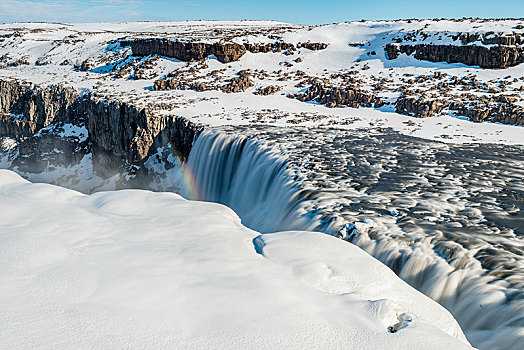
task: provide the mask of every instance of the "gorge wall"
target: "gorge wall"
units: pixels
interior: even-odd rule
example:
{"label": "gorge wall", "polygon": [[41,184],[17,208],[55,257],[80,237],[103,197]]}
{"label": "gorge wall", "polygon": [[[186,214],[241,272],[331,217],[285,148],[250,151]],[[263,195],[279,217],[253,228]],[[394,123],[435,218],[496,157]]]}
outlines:
{"label": "gorge wall", "polygon": [[[40,132],[58,123],[70,123],[87,129],[89,137],[85,144],[84,153],[91,152],[93,157],[94,172],[103,177],[110,176],[123,166],[142,163],[146,157],[155,152],[158,147],[169,145],[174,153],[183,160],[188,157],[194,137],[202,130],[202,126],[196,125],[181,117],[176,116],[158,115],[146,108],[142,108],[116,100],[111,100],[90,94],[81,94],[74,89],[63,85],[37,86],[18,80],[0,80],[0,137],[9,137],[17,139],[20,143],[19,151],[29,153],[20,155],[19,159],[30,158],[37,162],[38,153],[49,152],[59,140],[44,142],[35,142],[34,137],[52,137],[49,133]],[[41,169],[43,165],[31,164]]]}
{"label": "gorge wall", "polygon": [[[487,349],[495,343],[516,350],[521,339],[521,278],[509,263],[518,263],[519,248],[512,243],[520,228],[513,223],[521,222],[517,209],[522,195],[518,185],[520,169],[513,171],[521,162],[512,160],[522,154],[518,148],[512,150],[502,146],[446,146],[397,135],[386,130],[379,135],[304,128],[239,127],[203,132],[203,127],[180,117],[160,115],[149,109],[91,94],[82,94],[63,85],[36,86],[15,80],[6,80],[2,83],[1,136],[14,137],[16,129],[20,155],[15,165],[45,171],[49,161],[42,161],[41,154],[58,148],[60,161],[80,162],[83,154],[92,154],[93,169],[101,176],[109,177],[124,166],[144,168],[144,160],[164,156],[157,153],[157,148],[168,147],[179,159],[187,160],[184,169],[192,183],[185,190],[186,197],[223,203],[234,209],[246,225],[262,232],[298,229],[314,229],[343,238],[359,246],[383,262],[410,284],[447,307],[459,321],[473,343]],[[89,137],[71,142],[66,137],[59,140],[43,131],[64,123],[79,125],[86,129]],[[484,188],[495,186],[482,182],[497,169],[509,169],[497,175],[496,182],[504,184],[505,190],[470,195],[464,186]],[[506,237],[502,248],[491,244],[490,237]],[[238,135],[255,136],[277,147],[271,148],[253,138]],[[464,229],[458,230],[454,223],[460,223]],[[135,182],[131,187],[147,187]],[[492,157],[504,163],[495,164]],[[502,207],[507,212],[496,212]]]}
{"label": "gorge wall", "polygon": [[46,127],[54,121],[59,121],[68,122],[85,113],[85,105],[82,98],[74,89],[67,87],[54,85],[44,88],[33,85],[29,83],[17,80],[0,80],[0,136],[12,136],[20,138],[28,137],[34,134],[40,129]]}

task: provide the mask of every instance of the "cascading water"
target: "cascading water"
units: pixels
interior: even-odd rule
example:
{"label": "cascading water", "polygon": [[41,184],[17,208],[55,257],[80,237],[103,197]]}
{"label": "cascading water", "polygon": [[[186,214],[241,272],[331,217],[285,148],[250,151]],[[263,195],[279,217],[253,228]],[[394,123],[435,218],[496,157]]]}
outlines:
{"label": "cascading water", "polygon": [[[364,133],[340,135],[343,131],[239,127],[203,132],[195,143],[186,166],[186,178],[191,180],[186,195],[193,198],[223,203],[236,211],[246,226],[264,232],[294,229],[314,229],[341,237],[357,245],[387,265],[403,279],[450,310],[460,324],[472,344],[483,349],[521,349],[524,341],[523,257],[524,243],[519,235],[524,224],[521,213],[524,190],[520,184],[524,167],[519,157],[522,151],[489,146],[454,147],[387,133],[376,135]],[[281,152],[274,151],[276,145],[282,148]],[[233,134],[258,137],[238,137]]]}
{"label": "cascading water", "polygon": [[285,160],[269,148],[262,145],[253,138],[234,137],[215,131],[204,131],[194,145],[185,168],[186,185],[183,194],[186,198],[203,200],[225,204],[231,208],[241,217],[244,224],[249,227],[255,228],[260,232],[272,232],[300,227],[305,228],[309,222],[301,214],[299,206],[303,198],[307,196],[307,191],[302,190],[294,181],[293,177],[287,170]]}

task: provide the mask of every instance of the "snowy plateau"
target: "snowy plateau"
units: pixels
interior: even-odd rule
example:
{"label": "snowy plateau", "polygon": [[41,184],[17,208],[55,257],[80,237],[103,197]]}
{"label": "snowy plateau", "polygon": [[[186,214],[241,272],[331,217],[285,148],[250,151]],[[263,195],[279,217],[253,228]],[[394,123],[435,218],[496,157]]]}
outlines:
{"label": "snowy plateau", "polygon": [[308,26],[269,21],[90,23],[0,23],[0,349],[447,349],[471,348],[521,350],[524,344],[524,19],[364,21]]}

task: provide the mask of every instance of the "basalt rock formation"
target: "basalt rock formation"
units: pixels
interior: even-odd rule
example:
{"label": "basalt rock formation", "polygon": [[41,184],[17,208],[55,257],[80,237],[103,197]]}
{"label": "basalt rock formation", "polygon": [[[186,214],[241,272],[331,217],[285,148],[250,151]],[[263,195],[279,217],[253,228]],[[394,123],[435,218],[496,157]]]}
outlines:
{"label": "basalt rock formation", "polygon": [[458,115],[464,116],[475,122],[482,122],[487,121],[508,124],[524,126],[524,108],[521,106],[514,103],[503,95],[489,98],[481,98],[473,102],[465,103],[458,101],[450,102],[449,109],[453,111]]}
{"label": "basalt rock formation", "polygon": [[[33,137],[28,137],[19,143],[18,149],[19,157],[12,160],[12,166],[18,168],[19,172],[40,173],[48,170],[52,167],[61,165],[66,167],[77,164],[81,161],[84,156],[90,152],[90,146],[88,141],[80,140],[74,136],[70,136],[62,137],[53,133],[43,133]],[[54,128],[59,129],[62,123],[56,123]]]}
{"label": "basalt rock formation", "polygon": [[278,92],[282,89],[280,86],[270,85],[269,86],[258,89],[254,92],[252,92],[256,95],[259,95],[266,96],[274,94]]}
{"label": "basalt rock formation", "polygon": [[524,34],[514,32],[510,34],[495,34],[495,32],[487,32],[482,34],[478,33],[463,33],[458,35],[455,39],[458,39],[465,45],[479,41],[485,45],[504,45],[509,46],[516,45],[520,45],[524,44]]}
{"label": "basalt rock formation", "polygon": [[434,62],[461,63],[468,65],[492,69],[501,69],[517,65],[524,62],[524,47],[519,45],[497,45],[489,47],[476,45],[449,45],[417,44],[413,45],[409,44],[388,44],[385,46],[386,58],[391,59],[398,58],[401,53],[408,55],[413,55],[414,58]]}
{"label": "basalt rock formation", "polygon": [[153,90],[157,91],[170,90],[191,90],[199,92],[214,90],[218,91],[219,90],[225,93],[236,93],[245,91],[254,85],[254,84],[250,77],[251,75],[248,71],[244,70],[238,72],[238,77],[234,77],[228,80],[224,83],[214,82],[199,82],[191,81],[191,79],[184,79],[180,73],[181,72],[172,72],[165,77],[154,82]]}
{"label": "basalt rock formation", "polygon": [[289,95],[289,97],[298,99],[303,102],[312,101],[327,105],[328,107],[349,106],[354,108],[363,107],[379,107],[383,104],[380,98],[372,93],[350,86],[346,87],[339,87],[327,85],[320,83],[315,83],[308,88],[305,92],[293,95]]}
{"label": "basalt rock formation", "polygon": [[258,53],[279,52],[289,50],[294,51],[296,47],[292,44],[283,42],[273,42],[275,43],[260,44],[262,43],[250,44],[248,43],[244,44],[245,47],[247,51],[254,53]]}
{"label": "basalt rock formation", "polygon": [[113,155],[124,159],[129,163],[138,163],[150,155],[153,150],[163,145],[172,144],[175,151],[183,159],[188,157],[194,137],[202,128],[191,123],[184,118],[161,115],[156,115],[153,111],[118,101],[102,101],[90,102],[89,114],[87,126],[91,139],[96,146]]}
{"label": "basalt rock formation", "polygon": [[[49,153],[56,147],[69,151],[75,144],[67,146],[67,140],[58,140],[46,135],[37,138],[31,137],[45,128],[56,123],[69,123],[86,127],[89,134],[88,147],[92,152],[94,169],[97,174],[106,177],[113,175],[115,170],[125,164],[137,164],[143,161],[159,147],[169,145],[179,158],[183,160],[188,157],[194,138],[202,131],[202,126],[190,122],[184,118],[175,116],[157,115],[153,111],[118,101],[111,101],[88,94],[82,96],[74,89],[61,85],[54,85],[46,87],[35,86],[18,80],[0,80],[0,137],[6,136],[18,139],[20,143],[19,151],[28,158],[35,154]],[[35,166],[36,171],[43,171],[43,164]]]}
{"label": "basalt rock formation", "polygon": [[30,136],[55,121],[69,122],[77,116],[85,112],[81,97],[74,89],[60,85],[53,85],[46,87],[33,86],[32,84],[16,80],[0,80],[0,136],[25,137]]}
{"label": "basalt rock formation", "polygon": [[395,106],[397,114],[398,113],[422,118],[427,117],[431,117],[436,115],[441,112],[444,108],[448,106],[449,102],[445,100],[422,95],[423,96],[408,94],[410,93],[403,93],[397,100]]}
{"label": "basalt rock formation", "polygon": [[201,60],[213,54],[221,63],[226,63],[238,60],[246,51],[245,46],[234,43],[200,43],[180,41],[166,39],[154,38],[152,39],[141,39],[119,42],[123,46],[131,46],[133,55],[138,56],[159,55],[179,59],[177,60],[188,61]]}
{"label": "basalt rock formation", "polygon": [[283,42],[277,41],[273,43],[261,44],[260,43],[254,44],[245,43],[244,45],[247,51],[254,53],[282,52],[288,50],[289,52],[293,52],[297,49],[303,48],[315,51],[326,49],[328,45],[325,43],[310,43],[312,42],[299,43],[295,46],[294,44]]}
{"label": "basalt rock formation", "polygon": [[226,63],[236,61],[248,51],[254,53],[280,52],[283,51],[293,52],[298,48],[303,48],[311,50],[322,50],[328,47],[326,43],[314,43],[308,42],[304,43],[292,44],[278,41],[273,43],[263,44],[251,44],[247,43],[243,44],[233,43],[203,43],[173,40],[158,38],[145,39],[125,40],[120,41],[121,46],[130,46],[134,55],[138,56],[159,55],[174,58],[183,61],[194,61],[201,60],[209,56],[214,55],[219,62]]}
{"label": "basalt rock formation", "polygon": [[493,96],[489,97],[485,96],[479,97],[474,95],[458,96],[454,99],[430,96],[423,94],[420,95],[404,92],[397,100],[395,104],[396,112],[402,114],[409,115],[422,118],[435,116],[447,109],[457,116],[463,116],[474,122],[483,122],[485,121],[516,125],[524,125],[524,108],[516,103],[516,99],[503,95]]}
{"label": "basalt rock formation", "polygon": [[241,71],[238,77],[235,77],[231,79],[228,83],[223,86],[222,86],[221,90],[226,93],[234,93],[241,92],[246,90],[254,85],[252,79],[251,81],[249,73],[242,71]]}

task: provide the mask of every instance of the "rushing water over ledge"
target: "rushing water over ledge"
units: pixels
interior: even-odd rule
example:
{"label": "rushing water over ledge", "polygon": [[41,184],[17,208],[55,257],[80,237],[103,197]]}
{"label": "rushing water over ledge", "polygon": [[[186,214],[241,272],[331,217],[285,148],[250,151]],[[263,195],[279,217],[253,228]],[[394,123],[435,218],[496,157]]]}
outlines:
{"label": "rushing water over ledge", "polygon": [[244,224],[261,232],[272,232],[289,229],[304,228],[311,224],[299,209],[301,204],[309,192],[301,189],[296,182],[296,178],[289,173],[285,159],[253,138],[235,137],[215,131],[206,131],[199,137],[192,150],[185,171],[188,185],[185,190],[184,197],[221,203],[230,207],[241,217]]}
{"label": "rushing water over ledge", "polygon": [[263,232],[291,229],[316,229],[345,239],[357,245],[393,269],[400,277],[450,310],[459,322],[473,345],[483,348],[519,349],[524,340],[524,184],[524,155],[522,147],[489,145],[448,145],[414,138],[387,131],[348,131],[320,129],[253,127],[224,128],[204,132],[197,140],[190,154],[186,169],[190,185],[185,193],[188,197],[223,203],[235,210],[246,225]]}

